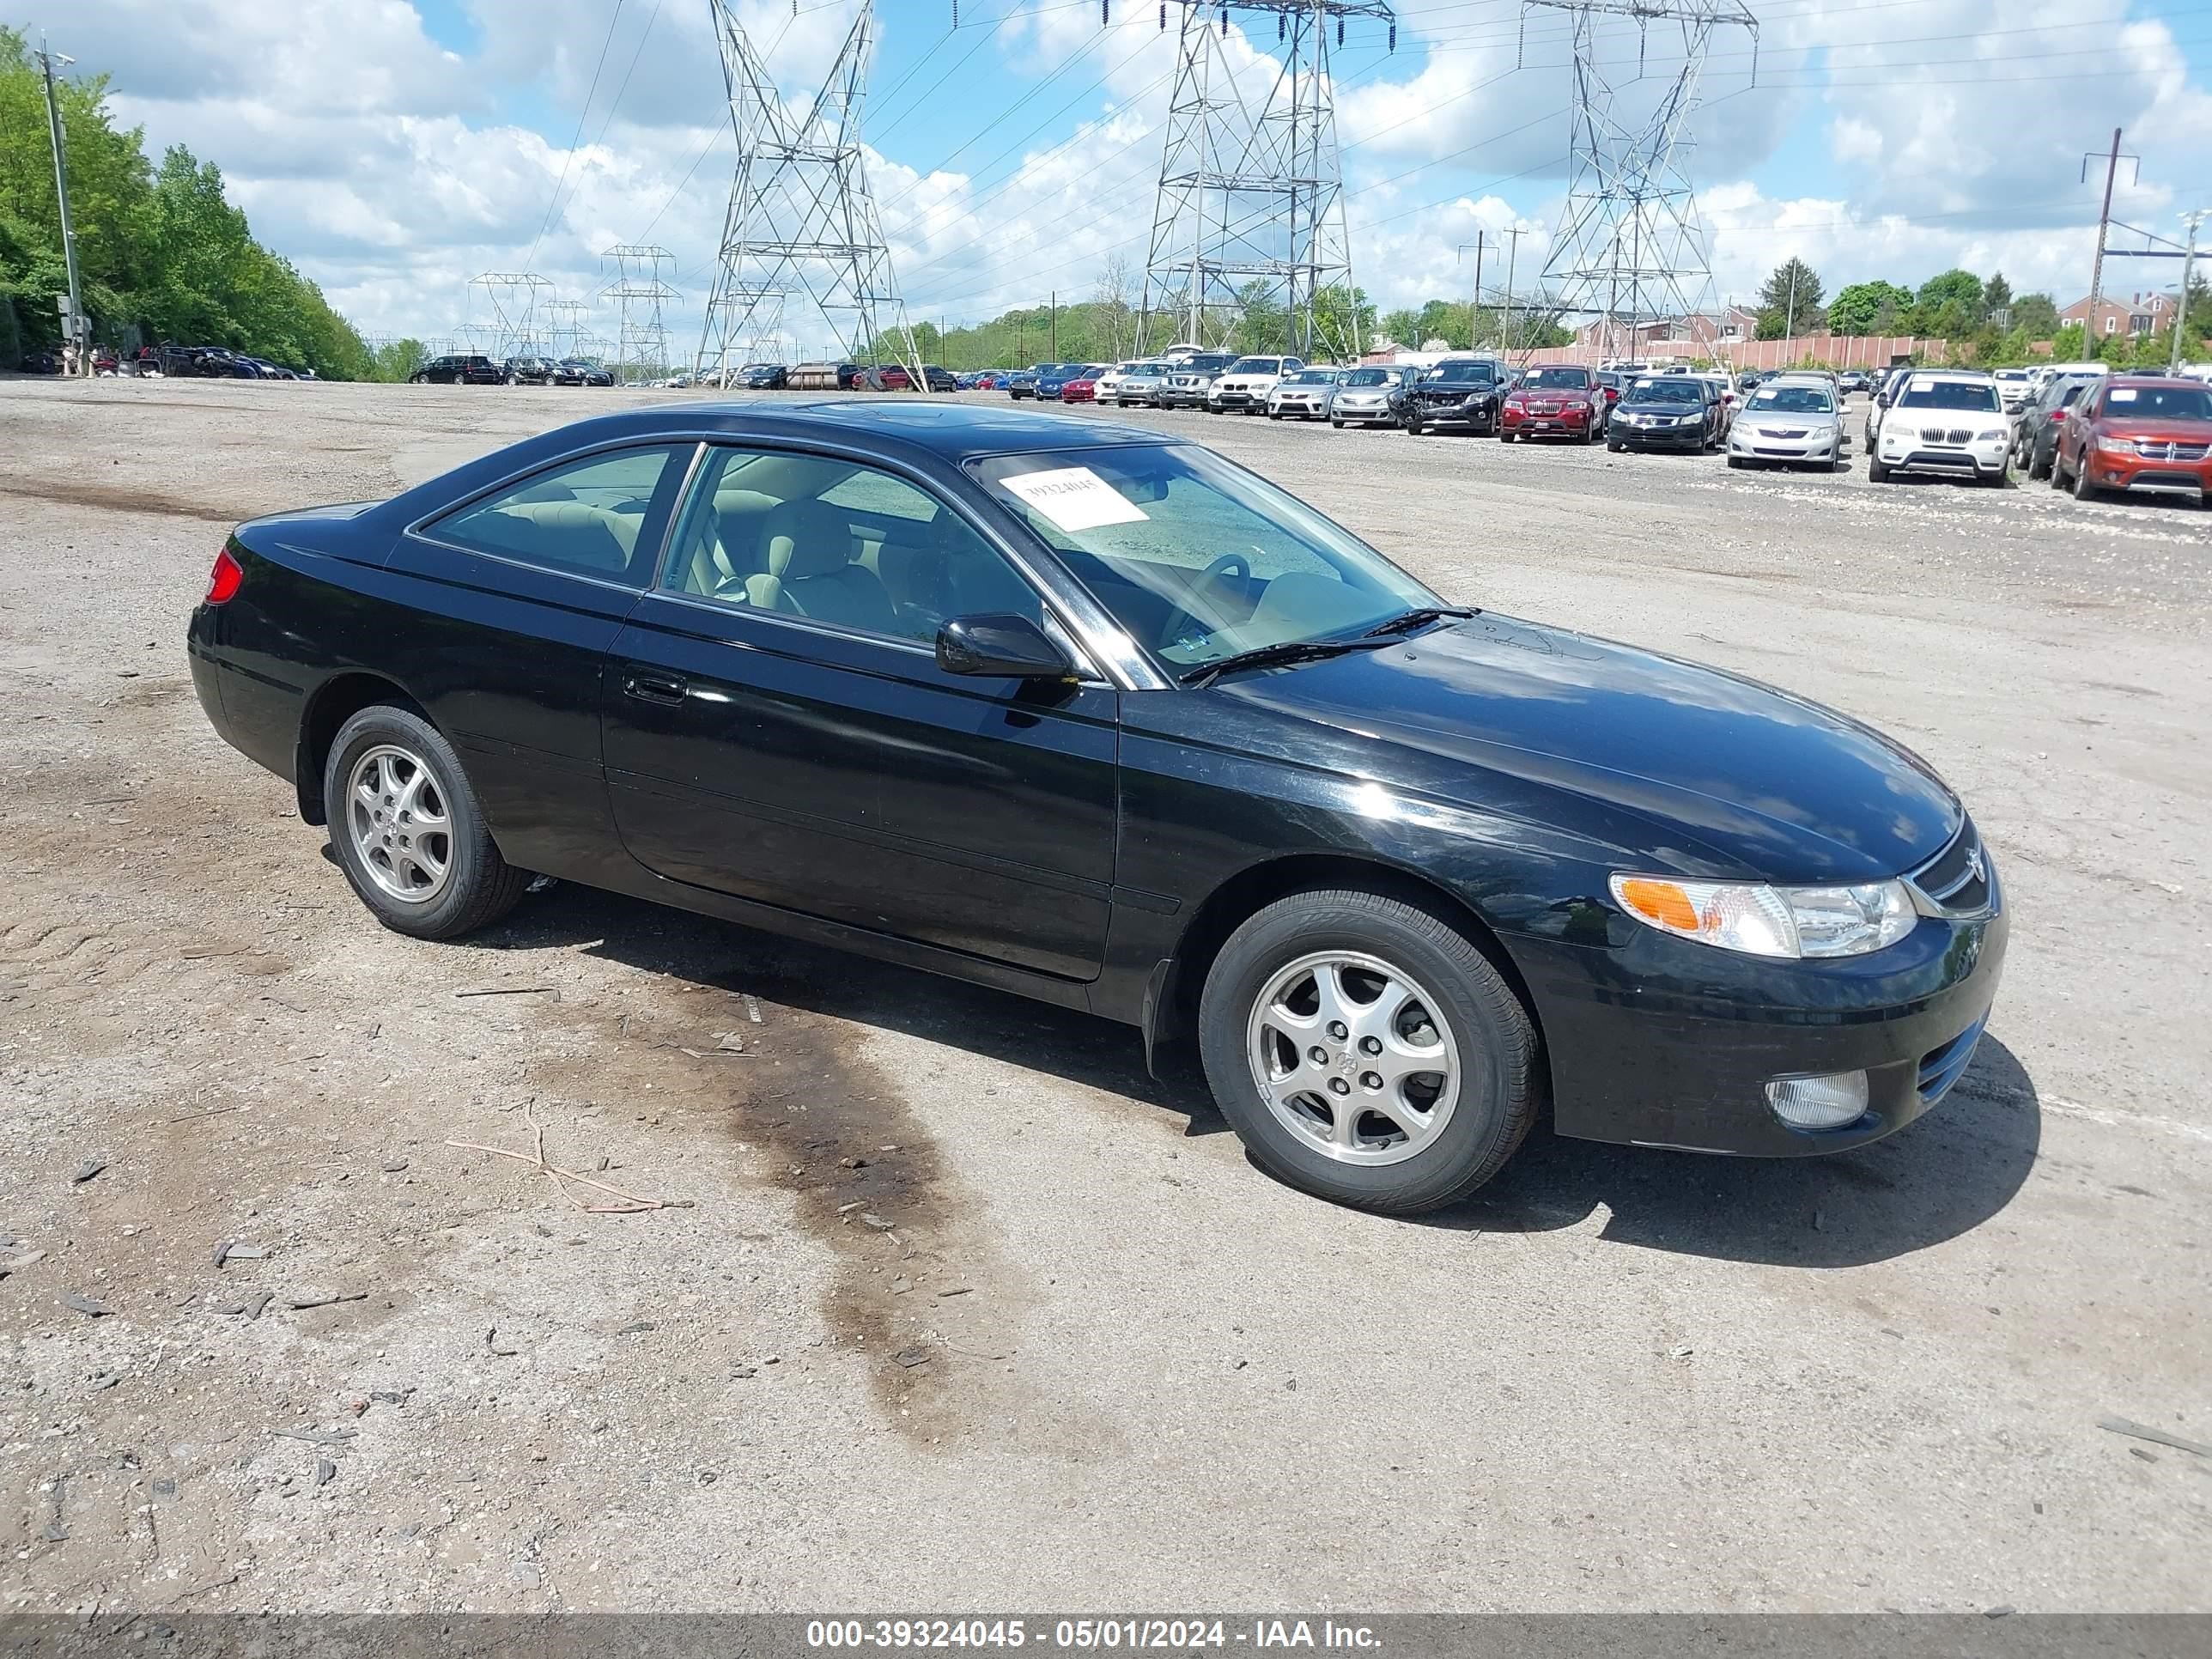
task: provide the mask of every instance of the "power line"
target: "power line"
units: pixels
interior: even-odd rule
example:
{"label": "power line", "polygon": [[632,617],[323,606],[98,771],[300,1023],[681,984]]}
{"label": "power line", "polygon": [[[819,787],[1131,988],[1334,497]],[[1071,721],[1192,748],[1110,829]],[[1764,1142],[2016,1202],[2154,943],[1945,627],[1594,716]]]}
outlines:
{"label": "power line", "polygon": [[564,155],[562,167],[540,228],[523,268],[526,271],[533,268],[536,254],[550,224],[578,146],[625,0],[616,0],[610,22],[571,143]]}

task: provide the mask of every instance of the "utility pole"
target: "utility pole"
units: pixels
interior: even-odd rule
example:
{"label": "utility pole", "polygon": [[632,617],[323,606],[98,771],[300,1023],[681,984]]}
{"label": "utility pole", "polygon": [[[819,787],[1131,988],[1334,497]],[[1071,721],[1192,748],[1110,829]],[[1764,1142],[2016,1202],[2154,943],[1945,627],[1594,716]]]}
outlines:
{"label": "utility pole", "polygon": [[[2094,338],[2096,307],[2101,297],[2101,275],[2109,228],[2112,204],[2118,161],[2124,157],[2120,149],[2122,129],[2115,128],[2107,159],[2107,171],[2100,218],[2084,334]],[[2081,177],[2084,183],[2087,179],[2089,163],[2096,158],[2094,152],[2084,155]],[[2131,155],[2125,158],[2136,162],[2136,172],[2139,178],[2139,160]]]}
{"label": "utility pole", "polygon": [[1793,256],[1790,264],[1790,278],[1785,319],[1785,340],[1795,340],[1794,325],[1796,288],[1798,284],[1798,260]]}
{"label": "utility pole", "polygon": [[1051,290],[1049,295],[1050,349],[1052,357],[1055,363],[1059,361],[1057,343],[1057,312],[1056,290]]}
{"label": "utility pole", "polygon": [[[1456,246],[1455,262],[1472,246],[1476,255],[1473,307],[1470,313],[1469,350],[1475,349],[1479,344],[1476,332],[1480,311],[1481,307],[1481,274],[1486,237],[1486,232],[1478,229],[1477,237],[1473,244],[1462,243]],[[1418,350],[1419,343],[1415,341],[1414,345]]]}
{"label": "utility pole", "polygon": [[[87,321],[82,310],[79,272],[71,220],[63,127],[54,86],[54,66],[58,55],[49,52],[44,35],[37,55],[41,65],[55,169],[61,234],[64,244],[70,311],[68,337],[76,344],[78,373],[89,374],[90,368]],[[74,58],[61,54],[58,60],[65,65],[74,63]]]}
{"label": "utility pole", "polygon": [[2189,236],[2179,296],[2169,370],[2170,374],[2178,374],[2182,365],[2185,331],[2188,318],[2189,300],[2198,228],[2212,210],[2200,209],[2182,215]]}
{"label": "utility pole", "polygon": [[1504,233],[1511,240],[1509,252],[1509,270],[1504,307],[1504,319],[1501,325],[1501,349],[1511,349],[1512,315],[1515,301],[1515,283],[1517,266],[1517,243],[1522,229],[1516,226]]}

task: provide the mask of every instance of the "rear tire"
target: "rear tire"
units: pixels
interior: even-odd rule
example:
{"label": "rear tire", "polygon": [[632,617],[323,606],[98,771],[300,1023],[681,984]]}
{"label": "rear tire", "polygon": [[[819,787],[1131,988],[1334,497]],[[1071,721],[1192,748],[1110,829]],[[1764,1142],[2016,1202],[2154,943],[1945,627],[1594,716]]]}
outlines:
{"label": "rear tire", "polygon": [[[1493,1176],[1521,1144],[1535,1118],[1541,1094],[1536,1030],[1515,992],[1472,939],[1439,915],[1398,899],[1355,889],[1295,893],[1257,912],[1232,933],[1209,970],[1200,1003],[1200,1053],[1212,1093],[1257,1165],[1284,1182],[1339,1204],[1401,1216],[1454,1203]],[[1341,1039],[1328,1026],[1323,975],[1346,1018]],[[1262,1093],[1262,1069],[1278,1077],[1275,1102]],[[1313,1090],[1292,1095],[1298,1072],[1312,1078]],[[1313,1052],[1328,1056],[1326,1066],[1308,1063]]]}
{"label": "rear tire", "polygon": [[[331,744],[322,781],[332,852],[362,902],[387,928],[422,939],[457,938],[496,921],[516,904],[533,877],[503,860],[456,754],[441,733],[419,714],[392,706],[376,704],[347,720]],[[362,784],[372,779],[386,787],[363,793]]]}

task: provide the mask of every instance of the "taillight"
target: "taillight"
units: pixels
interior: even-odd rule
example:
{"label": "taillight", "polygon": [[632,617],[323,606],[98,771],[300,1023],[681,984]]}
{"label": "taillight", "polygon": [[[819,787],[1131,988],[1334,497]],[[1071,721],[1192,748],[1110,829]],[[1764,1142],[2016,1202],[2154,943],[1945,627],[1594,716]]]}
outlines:
{"label": "taillight", "polygon": [[205,602],[211,605],[223,605],[234,597],[242,583],[244,570],[226,545],[217,555],[212,568]]}
{"label": "taillight", "polygon": [[2055,408],[2049,412],[2049,418],[2053,423],[2063,420],[2067,411],[2063,407]]}

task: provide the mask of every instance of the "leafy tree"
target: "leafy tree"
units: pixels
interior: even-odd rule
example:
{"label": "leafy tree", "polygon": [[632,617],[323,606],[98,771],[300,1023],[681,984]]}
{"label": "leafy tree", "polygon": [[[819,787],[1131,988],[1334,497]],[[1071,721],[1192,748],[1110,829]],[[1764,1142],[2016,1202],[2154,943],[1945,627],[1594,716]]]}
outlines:
{"label": "leafy tree", "polygon": [[1380,331],[1395,344],[1410,349],[1417,347],[1421,337],[1419,316],[1411,309],[1400,308],[1385,314],[1380,320]]}
{"label": "leafy tree", "polygon": [[1986,312],[1996,312],[2008,309],[2014,302],[2011,286],[2001,272],[1992,274],[1983,287],[1982,303]]}
{"label": "leafy tree", "polygon": [[[157,173],[146,160],[140,130],[118,130],[106,107],[106,77],[90,76],[56,82],[64,123],[81,283],[96,339],[117,344],[133,325],[149,336],[226,345],[336,378],[357,378],[370,372],[369,354],[358,336],[295,268],[254,240],[243,213],[228,204],[220,172],[179,147],[168,151]],[[21,33],[0,26],[0,301],[27,343],[50,343],[58,338],[59,319],[52,298],[67,287],[42,83]]]}
{"label": "leafy tree", "polygon": [[2056,330],[2052,340],[2052,354],[2055,360],[2061,362],[2084,362],[2087,343],[2084,326],[2078,323],[2067,323]]}
{"label": "leafy tree", "polygon": [[373,355],[370,379],[383,382],[405,382],[429,356],[422,342],[410,337],[394,342],[377,349]]}
{"label": "leafy tree", "polygon": [[1858,336],[1889,331],[1884,323],[1892,324],[1915,302],[1912,292],[1897,284],[1879,279],[1848,285],[1838,292],[1828,310],[1829,326],[1837,333]]}
{"label": "leafy tree", "polygon": [[[1825,289],[1818,273],[1800,258],[1794,255],[1775,269],[1760,291],[1757,303],[1760,313],[1773,313],[1782,319],[1784,329],[1794,327],[1798,333],[1810,332],[1820,327]],[[1779,333],[1771,336],[1762,333],[1759,337],[1783,337]]]}
{"label": "leafy tree", "polygon": [[1364,289],[1335,284],[1316,293],[1313,300],[1314,336],[1311,356],[1349,359],[1357,346],[1363,349],[1372,342],[1376,325],[1376,311]]}
{"label": "leafy tree", "polygon": [[1277,297],[1271,283],[1257,278],[1239,290],[1237,296],[1240,314],[1231,336],[1238,350],[1249,353],[1281,353],[1291,349],[1291,319],[1287,307]]}
{"label": "leafy tree", "polygon": [[1929,279],[1918,290],[1917,303],[1923,313],[1934,318],[1948,307],[1954,308],[1952,314],[1957,319],[1956,332],[1964,332],[1967,326],[1978,325],[1985,306],[1984,284],[1978,275],[1956,267]]}
{"label": "leafy tree", "polygon": [[2011,304],[2014,327],[2026,331],[2031,339],[2047,339],[2052,337],[2059,327],[2059,313],[2054,301],[2049,295],[2038,292],[2018,296]]}

